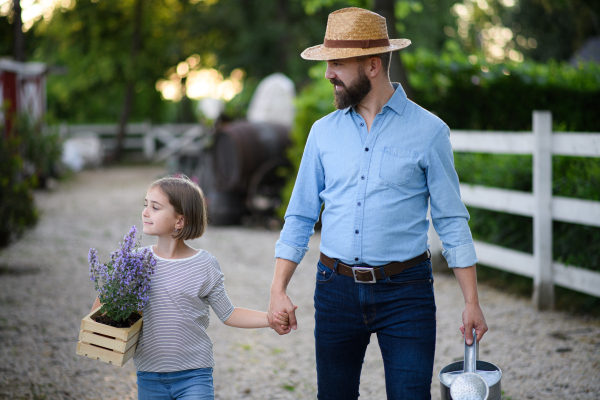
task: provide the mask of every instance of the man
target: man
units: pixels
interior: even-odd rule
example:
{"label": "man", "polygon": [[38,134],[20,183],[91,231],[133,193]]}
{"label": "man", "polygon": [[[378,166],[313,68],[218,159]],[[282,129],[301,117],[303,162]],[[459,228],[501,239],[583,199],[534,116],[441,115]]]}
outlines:
{"label": "man", "polygon": [[346,8],[329,15],[324,45],[306,49],[301,57],[311,60],[327,60],[326,78],[334,85],[335,104],[338,110],[316,122],[310,132],[280,238],[276,245],[276,262],[269,309],[270,326],[282,335],[291,331],[275,324],[271,313],[282,310],[289,314],[291,330],[297,327],[293,303],[286,293],[288,283],[305,253],[323,204],[321,241],[315,295],[315,335],[319,399],[356,399],[364,355],[372,333],[376,333],[383,358],[388,399],[429,399],[434,357],[436,329],[432,273],[427,241],[428,221],[426,217],[429,199],[434,226],[444,245],[444,255],[457,278],[465,299],[461,330],[471,345],[473,326],[479,340],[488,329],[478,301],[475,267],[477,260],[471,235],[467,222],[469,217],[460,197],[458,179],[454,167],[448,127],[441,120],[408,100],[400,85],[390,83],[388,73],[391,52],[409,46],[408,39],[388,40],[385,18],[359,8]]}

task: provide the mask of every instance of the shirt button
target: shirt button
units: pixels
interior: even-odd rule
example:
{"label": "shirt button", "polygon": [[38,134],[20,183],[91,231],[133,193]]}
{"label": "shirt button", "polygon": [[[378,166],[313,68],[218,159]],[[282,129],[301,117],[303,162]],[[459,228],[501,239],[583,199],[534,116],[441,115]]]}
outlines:
{"label": "shirt button", "polygon": [[361,175],[361,179],[364,180],[365,178],[364,174],[362,177]]}
{"label": "shirt button", "polygon": [[355,230],[355,234],[358,234],[359,232],[359,230]]}
{"label": "shirt button", "polygon": [[361,203],[359,202],[356,204],[359,206],[361,206]]}
{"label": "shirt button", "polygon": [[365,148],[365,151],[368,152],[369,150],[369,148]]}
{"label": "shirt button", "polygon": [[363,127],[364,125],[364,123],[360,123],[360,126]]}
{"label": "shirt button", "polygon": [[355,259],[355,261],[358,261],[359,260],[357,256]]}

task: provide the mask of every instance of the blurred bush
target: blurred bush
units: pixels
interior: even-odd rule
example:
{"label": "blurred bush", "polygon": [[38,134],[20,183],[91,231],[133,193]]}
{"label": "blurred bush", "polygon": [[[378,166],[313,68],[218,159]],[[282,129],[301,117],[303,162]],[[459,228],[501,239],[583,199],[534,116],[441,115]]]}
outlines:
{"label": "blurred bush", "polygon": [[309,69],[309,75],[312,81],[309,85],[305,86],[297,97],[295,102],[296,112],[294,124],[292,128],[291,135],[292,146],[288,150],[287,155],[293,167],[281,170],[281,174],[287,176],[287,180],[282,192],[282,205],[278,210],[278,215],[283,218],[290,199],[307,138],[310,132],[312,126],[317,120],[334,111],[332,86],[330,82],[324,78],[326,67],[326,63],[320,63]]}
{"label": "blurred bush", "polygon": [[[558,131],[600,131],[600,113],[592,112],[600,102],[600,64],[580,64],[576,67],[563,63],[538,64],[530,62],[508,65],[490,65],[479,62],[482,58],[475,55],[466,56],[455,42],[447,42],[442,54],[435,54],[425,49],[418,49],[412,53],[402,53],[402,58],[415,92],[415,102],[439,116],[453,129],[530,131],[532,127],[532,110],[550,110],[553,115],[553,130]],[[466,153],[455,153],[455,165],[461,182],[530,192],[532,188],[532,156],[524,156]],[[331,84],[324,78],[325,64],[318,64],[309,71],[313,82],[304,88],[297,100],[297,114],[293,132],[293,147],[288,151],[293,167],[286,172],[288,179],[283,195],[284,203],[278,213],[283,217],[292,191],[303,150],[310,128],[315,121],[334,110]],[[476,239],[530,253],[533,249],[533,233],[532,218],[469,207],[471,229]],[[553,192],[555,196],[573,197],[600,201],[600,158],[589,158],[554,156],[553,161]],[[600,228],[554,221],[553,226],[553,242],[554,259],[567,264],[600,271],[597,244],[600,240]],[[496,277],[512,275],[495,269],[490,274]],[[581,302],[590,303],[588,295]],[[570,296],[574,292],[560,289]]]}
{"label": "blurred bush", "polygon": [[481,61],[483,57],[465,54],[455,41],[447,41],[441,55],[419,47],[414,53],[402,53],[402,59],[409,72],[409,80],[415,91],[415,102],[438,116],[454,129],[505,130],[516,131],[532,129],[532,110],[549,110],[553,113],[554,131],[598,131],[600,126],[600,114],[589,112],[600,104],[600,64],[582,63],[575,67],[565,63],[550,62],[546,64],[527,62],[511,64],[489,64]]}
{"label": "blurred bush", "polygon": [[[32,191],[34,188],[43,187],[49,177],[58,177],[60,170],[60,163],[62,144],[57,131],[43,132],[40,124],[34,124],[26,115],[18,115],[14,120],[14,126],[12,131],[0,140],[0,222],[0,248],[5,247],[23,234],[26,229],[34,226],[38,219],[38,213],[35,207]],[[0,125],[0,132],[4,132],[4,127]]]}

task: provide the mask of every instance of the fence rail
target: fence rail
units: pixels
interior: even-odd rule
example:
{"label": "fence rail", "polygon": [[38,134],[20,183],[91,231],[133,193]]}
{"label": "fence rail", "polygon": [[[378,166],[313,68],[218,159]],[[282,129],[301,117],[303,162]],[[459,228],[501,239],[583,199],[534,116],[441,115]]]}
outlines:
{"label": "fence rail", "polygon": [[[600,227],[600,202],[556,196],[552,196],[552,155],[587,157],[600,157],[600,133],[552,133],[552,117],[549,111],[533,111],[533,132],[499,132],[454,130],[451,134],[451,140],[454,151],[524,155],[533,155],[533,193],[465,184],[460,185],[462,200],[466,205],[501,212],[533,217],[534,229],[534,252],[530,254],[475,240],[475,247],[481,264],[534,278],[534,302],[538,309],[552,308],[554,304],[554,284],[595,296],[600,297],[600,273],[575,266],[568,266],[552,260],[552,220]],[[432,243],[432,248],[441,247],[435,234]]]}
{"label": "fence rail", "polygon": [[[202,147],[202,140],[206,138],[207,129],[199,124],[171,124],[153,125],[149,123],[134,123],[126,125],[126,136],[124,142],[124,148],[128,150],[140,150],[148,160],[160,161],[166,159],[181,149],[188,149],[192,147]],[[60,129],[61,135],[65,137],[82,136],[91,134],[100,137],[103,147],[109,151],[115,148],[118,124],[105,124],[73,125],[61,124]]]}

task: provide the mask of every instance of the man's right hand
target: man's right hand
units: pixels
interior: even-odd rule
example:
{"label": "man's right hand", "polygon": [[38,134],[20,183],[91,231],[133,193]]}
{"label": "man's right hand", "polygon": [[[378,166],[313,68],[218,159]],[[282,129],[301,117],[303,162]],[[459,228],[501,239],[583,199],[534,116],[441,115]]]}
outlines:
{"label": "man's right hand", "polygon": [[[286,292],[287,287],[290,280],[293,275],[298,264],[287,259],[277,258],[276,261],[269,305],[267,313],[268,320],[271,328],[281,335],[287,334],[293,330],[297,329],[297,322],[295,314],[295,307]],[[285,327],[278,323],[273,316],[273,312],[286,312],[289,317],[289,325]]]}
{"label": "man's right hand", "polygon": [[[272,292],[267,314],[270,326],[273,329],[280,335],[286,334],[297,328],[297,321],[295,315],[295,310],[296,308],[289,297],[285,292],[281,293],[274,293]],[[283,327],[273,316],[273,312],[286,312],[289,318],[289,325]]]}

